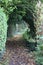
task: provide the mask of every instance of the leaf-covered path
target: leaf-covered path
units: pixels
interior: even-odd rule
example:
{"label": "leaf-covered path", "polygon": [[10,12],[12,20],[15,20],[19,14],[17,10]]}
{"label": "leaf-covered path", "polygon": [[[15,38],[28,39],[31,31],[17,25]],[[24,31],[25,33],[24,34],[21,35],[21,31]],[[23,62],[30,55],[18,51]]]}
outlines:
{"label": "leaf-covered path", "polygon": [[34,62],[33,54],[29,52],[27,51],[29,51],[26,47],[25,42],[21,41],[17,42],[18,41],[14,42],[15,41],[11,42],[7,42],[6,46],[6,50],[7,49],[3,59],[0,63],[0,65],[35,65],[35,60]]}

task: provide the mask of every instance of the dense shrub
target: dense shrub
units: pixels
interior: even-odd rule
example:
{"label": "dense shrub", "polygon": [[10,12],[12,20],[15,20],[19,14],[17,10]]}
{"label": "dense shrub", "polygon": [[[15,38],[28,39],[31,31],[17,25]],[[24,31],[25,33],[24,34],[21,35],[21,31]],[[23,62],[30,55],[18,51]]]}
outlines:
{"label": "dense shrub", "polygon": [[[41,23],[39,17],[40,19],[39,14],[40,16],[39,12],[40,14],[40,10],[37,6],[36,8],[36,5],[39,0],[0,0],[0,53],[3,53],[5,48],[5,44],[7,36],[7,22],[9,27],[10,23],[12,25],[13,22],[14,26],[15,26],[16,23],[20,23],[21,25],[21,21],[23,24],[24,20],[27,24],[28,22],[28,31],[27,29],[23,35],[23,38],[27,40],[26,42],[28,43],[26,43],[28,47],[32,47],[31,48],[30,50],[34,50],[35,48],[35,46],[37,46],[36,49],[38,51],[34,52],[37,53],[35,55],[36,61],[39,65],[43,65],[43,41],[39,40],[38,45],[36,45],[36,40],[37,42],[36,38],[38,34],[36,33],[40,31],[39,28],[40,30],[39,25],[40,27],[39,22]],[[8,18],[8,23],[7,21]],[[43,1],[43,0],[40,0],[42,1]],[[40,3],[39,2],[39,4],[40,4]],[[14,28],[15,27],[13,27],[13,28]],[[24,30],[23,29],[23,31],[24,31]],[[14,32],[13,31],[13,33],[14,33]],[[8,35],[9,35],[9,34],[8,33]],[[32,42],[32,43],[31,44],[31,42]],[[34,43],[33,44],[33,42],[34,42]],[[0,54],[0,56],[1,56],[1,55]]]}
{"label": "dense shrub", "polygon": [[38,65],[43,65],[43,40],[39,40],[38,43],[37,47],[36,48],[35,56],[35,60],[37,64]]}
{"label": "dense shrub", "polygon": [[[28,42],[30,42],[28,41],[35,42],[35,39],[34,39],[36,35],[36,27],[34,22],[36,22],[37,15],[36,14],[36,8],[35,7],[38,0],[0,0],[0,7],[3,8],[4,8],[4,12],[5,12],[9,19],[8,21],[8,25],[12,23],[13,22],[15,26],[16,21],[18,24],[18,22],[25,21],[27,24],[28,22],[29,28],[28,26],[28,31],[26,31],[25,35],[24,33],[24,37]],[[29,31],[29,29],[30,29],[30,30]]]}
{"label": "dense shrub", "polygon": [[[4,11],[1,7],[0,10],[0,54],[3,53],[5,49],[5,45],[7,36],[7,19],[6,14],[2,11]],[[0,55],[0,56],[1,56],[2,55]]]}
{"label": "dense shrub", "polygon": [[[0,0],[0,7],[4,8],[4,12],[5,12],[7,16],[8,14],[8,18],[10,19],[10,14],[12,17],[12,19],[15,25],[15,22],[18,22],[18,18],[19,18],[19,22],[20,22],[22,17],[23,22],[25,19],[25,22],[29,24],[30,32],[29,30],[28,34],[27,33],[24,35],[28,35],[27,36],[28,37],[24,37],[28,40],[29,42],[29,38],[33,38],[34,39],[34,38],[36,35],[36,28],[35,23],[37,18],[36,9],[37,8],[35,8],[38,1],[39,0]],[[8,24],[9,26],[9,23],[13,22],[11,21],[9,19]],[[17,16],[18,16],[18,17],[17,18]],[[14,18],[14,19],[13,20],[13,18]],[[29,35],[30,35],[30,36],[29,37]],[[27,38],[28,38],[28,39],[27,39]],[[34,40],[33,40],[33,41],[34,41]]]}
{"label": "dense shrub", "polygon": [[[40,14],[38,15],[39,17],[38,18],[39,20],[38,19],[40,25],[38,26],[37,31],[39,33],[37,34],[37,38],[39,38],[37,39],[37,47],[36,47],[36,52],[35,52],[35,60],[36,60],[37,65],[43,65],[43,31],[42,31],[42,27],[43,27],[42,25],[43,25],[43,3],[41,3],[41,6],[40,9],[38,13],[40,12]],[[39,15],[40,15],[40,16]],[[41,23],[41,24],[40,23]]]}

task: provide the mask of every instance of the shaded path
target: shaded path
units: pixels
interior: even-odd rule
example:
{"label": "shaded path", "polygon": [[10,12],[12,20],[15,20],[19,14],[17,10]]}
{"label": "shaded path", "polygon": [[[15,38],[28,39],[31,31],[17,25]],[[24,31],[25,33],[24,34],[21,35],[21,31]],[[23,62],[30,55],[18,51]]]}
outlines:
{"label": "shaded path", "polygon": [[18,41],[14,42],[7,42],[7,44],[5,45],[7,45],[6,49],[7,49],[3,59],[1,63],[0,61],[0,65],[35,65],[34,58],[33,59],[33,54],[28,52],[28,49],[27,49],[25,44],[24,43],[26,42],[22,41],[16,42]]}

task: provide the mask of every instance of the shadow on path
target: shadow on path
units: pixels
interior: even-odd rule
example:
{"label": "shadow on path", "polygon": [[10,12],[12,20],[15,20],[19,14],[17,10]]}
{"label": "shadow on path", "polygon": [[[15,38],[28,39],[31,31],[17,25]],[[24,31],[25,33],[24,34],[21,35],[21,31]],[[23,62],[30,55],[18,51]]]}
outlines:
{"label": "shadow on path", "polygon": [[6,44],[6,52],[2,61],[1,63],[0,61],[0,65],[35,65],[35,62],[33,56],[34,58],[32,51],[31,53],[27,51],[29,50],[27,49],[25,43],[24,45],[25,41],[20,40],[22,41],[20,41],[11,41],[13,42],[8,41]]}

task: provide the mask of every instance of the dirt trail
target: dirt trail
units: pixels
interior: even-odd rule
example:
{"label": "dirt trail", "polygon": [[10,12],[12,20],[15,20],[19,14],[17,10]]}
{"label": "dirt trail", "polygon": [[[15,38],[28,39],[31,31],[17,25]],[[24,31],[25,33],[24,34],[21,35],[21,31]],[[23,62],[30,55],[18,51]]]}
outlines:
{"label": "dirt trail", "polygon": [[33,54],[27,51],[29,50],[27,49],[25,44],[24,43],[26,42],[22,41],[16,42],[18,41],[14,42],[15,41],[11,42],[7,42],[6,45],[6,52],[3,59],[0,63],[0,65],[35,65],[35,60],[34,62]]}

